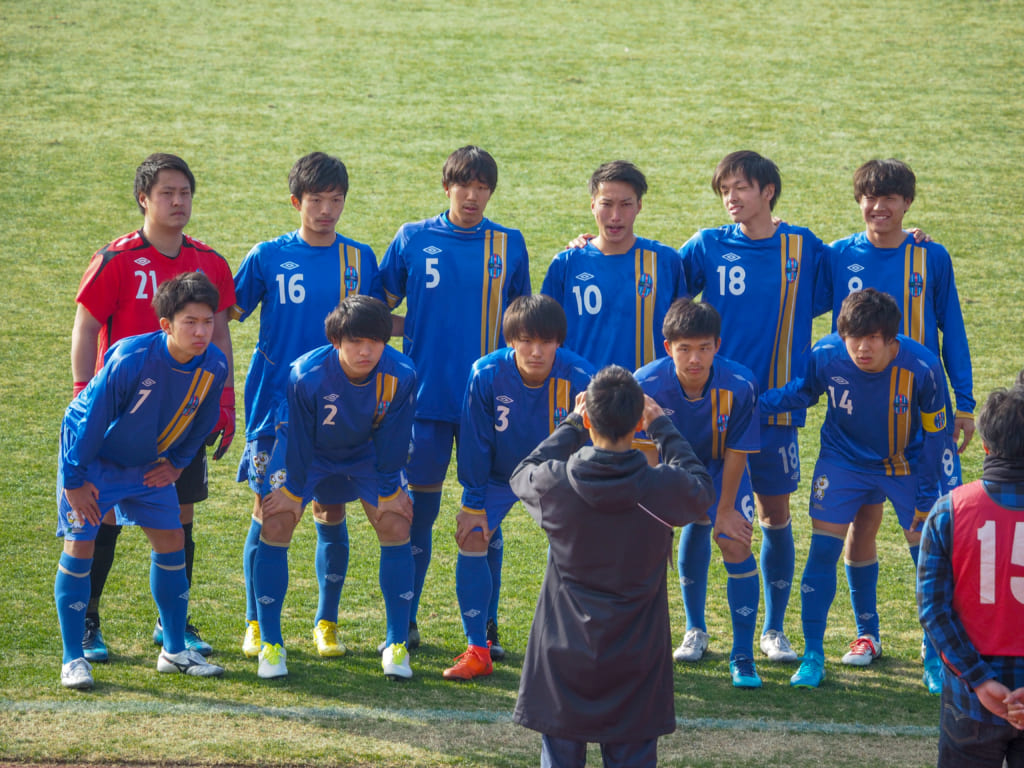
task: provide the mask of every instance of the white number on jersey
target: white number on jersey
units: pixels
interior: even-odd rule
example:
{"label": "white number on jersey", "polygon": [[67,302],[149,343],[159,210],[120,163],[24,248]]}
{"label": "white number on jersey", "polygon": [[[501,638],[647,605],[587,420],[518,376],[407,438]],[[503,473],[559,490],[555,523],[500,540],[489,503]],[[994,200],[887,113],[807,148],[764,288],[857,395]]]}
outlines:
{"label": "white number on jersey", "polygon": [[278,285],[279,293],[279,303],[283,304],[292,303],[299,304],[303,302],[305,298],[305,289],[302,283],[304,277],[302,273],[296,273],[287,277],[283,274],[276,275],[276,281]]}
{"label": "white number on jersey", "polygon": [[848,390],[843,390],[840,398],[838,402],[836,401],[835,388],[829,384],[828,388],[833,407],[846,411],[848,415],[852,416],[853,410],[852,400],[850,399]]}
{"label": "white number on jersey", "polygon": [[334,419],[338,410],[337,406],[330,404],[325,405],[325,407],[327,414],[322,423],[325,426],[334,426],[335,423]]}
{"label": "white number on jersey", "polygon": [[716,268],[719,276],[720,295],[725,296],[727,292],[735,296],[741,296],[745,291],[745,270],[742,266],[736,265],[729,268],[723,265]]}
{"label": "white number on jersey", "polygon": [[[156,292],[157,288],[157,279],[154,269],[147,272],[139,270],[135,270],[134,275],[139,281],[136,298],[142,300],[152,299]],[[151,286],[151,292],[147,294],[147,278]]]}
{"label": "white number on jersey", "polygon": [[853,293],[859,291],[863,289],[863,282],[861,278],[856,276],[850,278],[848,282],[848,293]]}
{"label": "white number on jersey", "polygon": [[498,432],[503,432],[509,427],[509,417],[510,411],[509,407],[500,404],[497,408],[497,419],[495,425],[495,430]]}
{"label": "white number on jersey", "polygon": [[[995,604],[996,590],[996,550],[997,542],[995,520],[989,520],[977,530],[977,538],[981,544],[980,555],[980,604]],[[1011,555],[1011,564],[1020,566],[1024,565],[1024,522],[1016,522],[1015,527]],[[1018,603],[1024,604],[1024,577],[1015,576],[1010,579],[1011,592]]]}
{"label": "white number on jersey", "polygon": [[788,474],[793,473],[799,470],[799,453],[797,445],[794,441],[787,446],[782,446],[777,449],[779,453],[782,461],[783,473]]}
{"label": "white number on jersey", "polygon": [[440,281],[440,273],[437,267],[439,259],[435,257],[425,259],[425,269],[428,279],[424,284],[424,288],[433,288],[439,285]]}
{"label": "white number on jersey", "polygon": [[599,288],[595,285],[588,285],[581,293],[580,286],[574,285],[572,289],[574,295],[576,299],[578,315],[582,316],[585,312],[591,315],[596,315],[600,313],[602,306],[602,296]]}
{"label": "white number on jersey", "polygon": [[139,409],[149,396],[152,390],[150,389],[140,389],[138,393],[139,399],[129,412],[129,414],[133,414]]}

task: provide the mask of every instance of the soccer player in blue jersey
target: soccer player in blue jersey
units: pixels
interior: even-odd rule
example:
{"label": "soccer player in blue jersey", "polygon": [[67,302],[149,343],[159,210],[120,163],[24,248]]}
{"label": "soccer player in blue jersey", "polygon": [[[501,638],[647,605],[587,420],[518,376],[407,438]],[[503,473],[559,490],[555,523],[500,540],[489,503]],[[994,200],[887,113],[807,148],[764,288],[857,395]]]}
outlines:
{"label": "soccer player in blue jersey", "polygon": [[62,685],[82,690],[94,687],[90,663],[84,658],[83,637],[96,537],[102,516],[113,508],[119,525],[140,525],[152,545],[150,585],[163,627],[162,648],[157,661],[157,671],[216,677],[225,671],[185,645],[189,587],[185,569],[185,543],[174,484],[218,421],[220,396],[228,375],[227,358],[212,342],[219,297],[213,283],[202,273],[188,271],[161,284],[153,299],[161,330],[120,340],[107,353],[104,365],[68,407],[62,423],[57,485],[58,533],[65,541],[55,580],[54,592],[63,645]]}
{"label": "soccer player in blue jersey", "polygon": [[[959,459],[974,433],[973,414],[975,405],[971,358],[951,258],[945,248],[934,242],[916,242],[913,236],[903,230],[903,219],[916,195],[916,178],[910,167],[897,159],[868,161],[854,173],[854,193],[865,223],[865,231],[834,242],[830,262],[830,283],[833,300],[833,331],[842,300],[852,292],[869,286],[892,295],[902,311],[902,333],[922,344],[942,360],[955,394],[956,410],[947,402],[946,444],[942,457],[942,492],[947,492],[962,483]],[[869,662],[879,634],[876,600],[878,565],[875,537],[883,516],[881,503],[862,510],[851,527],[847,544],[846,569],[857,626],[857,636],[843,661],[859,665]],[[928,642],[923,643],[924,683],[933,694],[941,691],[942,661]],[[911,555],[917,563],[917,547],[911,548]]]}
{"label": "soccer player in blue jersey", "polygon": [[567,314],[568,328],[565,346],[588,360],[597,367],[615,364],[634,370],[665,354],[661,326],[669,307],[675,299],[688,294],[678,255],[671,247],[637,236],[633,230],[648,185],[645,176],[634,164],[621,160],[602,164],[589,179],[591,207],[598,230],[597,237],[584,236],[553,258],[540,291],[557,299]]}
{"label": "soccer player in blue jersey", "polygon": [[[403,224],[393,239],[381,261],[381,278],[392,310],[404,299],[407,313],[396,321],[396,332],[403,332],[403,350],[415,363],[418,378],[417,409],[413,429],[413,450],[408,467],[409,488],[415,512],[410,537],[416,566],[415,591],[410,617],[409,648],[418,647],[420,640],[417,618],[419,599],[431,558],[433,525],[439,513],[443,483],[450,462],[453,442],[458,442],[462,403],[471,367],[477,359],[504,346],[501,322],[505,309],[514,298],[530,293],[528,255],[522,234],[484,218],[485,209],[498,183],[498,168],[493,156],[477,146],[465,146],[451,153],[442,169],[442,186],[450,202],[448,210],[427,220]],[[491,546],[500,550],[501,540],[497,535],[491,538]]]}
{"label": "soccer player in blue jersey", "polygon": [[[328,314],[348,295],[359,294],[383,298],[375,255],[370,247],[339,234],[336,230],[350,188],[347,170],[339,159],[316,151],[297,160],[289,175],[291,203],[301,217],[299,229],[253,247],[235,275],[236,304],[231,317],[244,322],[259,306],[259,338],[253,352],[245,383],[246,446],[240,461],[237,481],[246,481],[255,494],[252,520],[243,553],[243,568],[247,591],[246,628],[242,651],[248,656],[258,656],[261,647],[252,566],[262,527],[261,497],[267,493],[266,470],[275,437],[275,410],[285,397],[290,365],[297,357],[324,344],[323,323]],[[345,647],[337,638],[337,612],[349,554],[348,531],[344,522],[327,523],[316,501],[312,510],[317,523],[316,570],[320,597],[312,631],[319,655],[327,657],[344,655]]]}
{"label": "soccer player in blue jersey", "polygon": [[387,642],[383,662],[384,673],[393,680],[412,677],[406,646],[413,577],[413,565],[409,534],[413,506],[403,486],[402,472],[408,456],[415,402],[416,376],[411,360],[387,345],[392,323],[389,308],[379,299],[355,294],[345,299],[324,321],[328,344],[299,357],[291,366],[285,411],[281,412],[277,441],[268,465],[270,493],[262,499],[263,527],[254,562],[255,584],[262,643],[257,674],[262,678],[277,678],[288,674],[281,630],[281,611],[288,584],[288,547],[307,502],[314,498],[319,508],[318,525],[338,527],[345,520],[345,503],[359,499],[378,536],[381,548],[379,578],[387,615]]}
{"label": "soccer player in blue jersey", "polygon": [[762,686],[753,659],[753,646],[760,591],[757,562],[750,551],[754,503],[747,463],[748,456],[760,448],[756,381],[749,369],[716,354],[721,346],[719,313],[712,305],[686,298],[675,301],[668,311],[662,329],[668,356],[642,367],[634,374],[644,391],[661,406],[707,468],[715,483],[716,499],[703,518],[682,529],[678,552],[678,565],[686,617],[686,634],[673,656],[678,661],[698,661],[708,646],[705,610],[712,537],[720,549],[728,576],[727,597],[734,632],[729,667],[734,687],[757,688]]}
{"label": "soccer player in blue jersey", "polygon": [[[688,287],[719,311],[722,321],[722,356],[748,367],[757,379],[759,392],[780,386],[805,373],[813,317],[832,308],[822,299],[827,247],[810,230],[774,220],[772,212],[781,192],[781,177],[774,162],[750,150],[727,155],[716,167],[711,184],[732,220],[732,225],[698,231],[680,250]],[[804,424],[805,412],[801,408],[777,414],[761,413],[760,452],[748,458],[762,534],[760,562],[765,588],[765,619],[759,646],[771,661],[793,661],[797,659],[784,633],[784,621],[795,565],[789,498],[798,485],[800,474],[797,428]]]}
{"label": "soccer player in blue jersey", "polygon": [[1024,391],[1020,385],[991,392],[978,414],[978,431],[986,453],[981,478],[940,497],[924,525],[917,584],[920,620],[944,659],[938,765],[947,768],[1021,766],[1024,745],[1024,613],[1019,585],[1019,553],[1024,530]]}
{"label": "soccer player in blue jersey", "polygon": [[503,550],[489,547],[490,540],[517,499],[508,484],[512,471],[573,410],[577,394],[584,392],[595,370],[586,360],[561,346],[566,336],[566,315],[556,300],[542,294],[517,297],[505,312],[502,331],[510,347],[487,354],[473,365],[462,409],[457,457],[458,477],[463,487],[462,506],[456,517],[456,539],[459,549],[455,574],[457,596],[469,648],[443,674],[444,678],[464,680],[491,673],[494,660],[504,657],[504,650],[489,635],[497,639],[497,608]]}
{"label": "soccer player in blue jersey", "polygon": [[[805,654],[790,683],[795,687],[816,688],[825,676],[823,645],[828,613],[836,592],[836,567],[849,526],[862,506],[881,497],[890,499],[909,544],[916,545],[920,539],[920,525],[937,498],[945,429],[945,391],[941,363],[926,347],[899,333],[900,313],[894,298],[869,287],[845,298],[837,322],[838,333],[827,336],[814,345],[806,375],[760,396],[761,410],[773,413],[811,405],[826,393],[828,409],[821,431],[820,450],[813,477],[810,505],[813,533],[801,584]],[[872,654],[876,658],[882,651],[879,643]]]}

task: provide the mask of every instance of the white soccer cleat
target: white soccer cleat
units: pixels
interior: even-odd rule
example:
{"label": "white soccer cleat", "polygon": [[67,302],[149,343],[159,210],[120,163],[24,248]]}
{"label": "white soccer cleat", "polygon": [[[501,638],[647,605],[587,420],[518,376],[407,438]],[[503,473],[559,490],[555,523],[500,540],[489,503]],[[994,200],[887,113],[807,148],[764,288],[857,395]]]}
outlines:
{"label": "white soccer cleat", "polygon": [[798,657],[784,633],[778,630],[770,629],[765,632],[761,637],[760,642],[760,648],[770,662],[793,662],[797,661]]}
{"label": "white soccer cleat", "polygon": [[403,681],[411,679],[413,675],[409,661],[408,651],[404,643],[394,643],[383,650],[382,658],[382,667],[384,675],[387,679]]}
{"label": "white soccer cleat", "polygon": [[702,658],[708,647],[709,636],[706,632],[697,628],[692,628],[686,632],[683,642],[680,645],[673,653],[673,659],[677,662],[697,662]]}
{"label": "white soccer cleat", "polygon": [[273,644],[263,643],[259,654],[258,677],[264,679],[273,679],[285,677],[288,673],[286,662],[287,653],[281,644]]}
{"label": "white soccer cleat", "polygon": [[842,664],[854,666],[867,666],[882,655],[882,649],[880,643],[875,637],[868,635],[864,635],[859,637],[850,644],[850,650],[841,658]]}
{"label": "white soccer cleat", "polygon": [[162,648],[157,663],[157,670],[162,673],[179,673],[192,676],[205,677],[217,677],[223,675],[224,669],[217,665],[209,663],[199,652],[193,649],[186,649],[178,653],[170,653]]}
{"label": "white soccer cleat", "polygon": [[62,665],[61,676],[61,685],[70,689],[87,690],[93,688],[94,682],[91,672],[92,668],[90,664],[84,657],[80,657]]}

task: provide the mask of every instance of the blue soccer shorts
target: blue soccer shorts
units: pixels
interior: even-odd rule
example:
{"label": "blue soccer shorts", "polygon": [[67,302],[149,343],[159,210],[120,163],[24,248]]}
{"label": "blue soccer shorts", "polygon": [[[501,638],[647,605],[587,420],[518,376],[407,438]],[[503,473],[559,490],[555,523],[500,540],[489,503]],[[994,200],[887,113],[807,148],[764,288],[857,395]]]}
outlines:
{"label": "blue soccer shorts", "polygon": [[917,492],[917,479],[916,475],[892,476],[855,471],[820,457],[815,465],[810,497],[809,512],[812,519],[838,524],[852,524],[860,506],[880,503],[887,497],[892,503],[902,528],[907,531],[913,522]]}
{"label": "blue soccer shorts", "polygon": [[418,419],[414,419],[412,430],[412,446],[407,471],[409,484],[414,487],[419,486],[423,487],[438,486],[444,482],[451,460],[453,446],[459,440],[459,424],[452,422]]}
{"label": "blue soccer shorts", "polygon": [[748,458],[748,463],[752,487],[757,494],[770,496],[791,494],[797,489],[800,478],[800,460],[797,428],[792,426],[768,426],[761,424],[760,429],[761,447],[759,453],[751,453]]}

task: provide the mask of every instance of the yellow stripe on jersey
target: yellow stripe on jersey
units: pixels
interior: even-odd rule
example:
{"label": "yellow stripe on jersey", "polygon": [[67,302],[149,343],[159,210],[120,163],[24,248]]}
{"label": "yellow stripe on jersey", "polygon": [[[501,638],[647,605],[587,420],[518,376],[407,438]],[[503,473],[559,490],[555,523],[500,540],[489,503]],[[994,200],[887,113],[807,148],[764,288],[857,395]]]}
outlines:
{"label": "yellow stripe on jersey", "polygon": [[[798,234],[788,234],[781,237],[780,258],[780,289],[778,320],[769,375],[769,388],[783,387],[792,378],[793,339],[795,328],[797,292],[802,264],[802,253],[803,237]],[[792,417],[789,412],[769,416],[768,424],[786,426],[792,424]],[[795,263],[795,274],[792,280],[787,279],[790,259]]]}
{"label": "yellow stripe on jersey", "polygon": [[383,419],[387,412],[396,394],[398,380],[395,376],[381,372],[376,375],[376,401],[377,405],[373,421],[373,427],[377,427]]}
{"label": "yellow stripe on jersey", "polygon": [[[925,340],[925,312],[926,302],[925,291],[927,284],[927,272],[926,249],[909,244],[905,248],[904,293],[902,310],[904,325],[903,333],[916,341],[923,344]],[[918,285],[913,277],[915,273],[921,276]],[[914,296],[915,289],[919,289],[918,295]]]}
{"label": "yellow stripe on jersey", "polygon": [[[634,272],[636,297],[635,306],[635,369],[653,361],[656,356],[654,345],[654,318],[657,294],[657,254],[653,251],[637,248],[634,254],[635,264]],[[640,290],[644,274],[650,282],[649,292]]]}
{"label": "yellow stripe on jersey", "polygon": [[[346,297],[350,295],[358,294],[361,284],[361,262],[359,249],[347,244],[339,244],[339,255],[340,277],[339,296]],[[346,274],[349,267],[353,269],[355,273],[355,286],[350,290],[347,285]]]}
{"label": "yellow stripe on jersey", "polygon": [[[914,376],[911,371],[900,368],[893,368],[890,375],[890,392],[888,416],[889,455],[883,462],[888,476],[904,476],[910,474],[911,470],[909,463],[905,457],[904,452],[911,436]],[[898,406],[898,401],[903,406]]]}
{"label": "yellow stripe on jersey", "polygon": [[734,393],[727,389],[712,389],[709,393],[711,397],[711,413],[712,459],[724,459],[726,447],[727,430],[718,430],[719,418],[724,416],[727,424],[727,420],[730,415],[734,400]]}
{"label": "yellow stripe on jersey", "polygon": [[571,389],[569,380],[553,378],[549,380],[549,434],[553,432],[560,422],[559,409],[563,418],[574,409],[574,404],[570,402]]}
{"label": "yellow stripe on jersey", "polygon": [[208,393],[212,384],[214,377],[213,373],[200,368],[193,373],[193,377],[185,396],[170,421],[158,437],[157,452],[162,453],[170,448],[173,444],[190,426],[198,409]]}
{"label": "yellow stripe on jersey", "polygon": [[487,229],[484,241],[481,340],[481,357],[498,348],[502,321],[504,285],[506,279],[508,238],[506,233]]}

